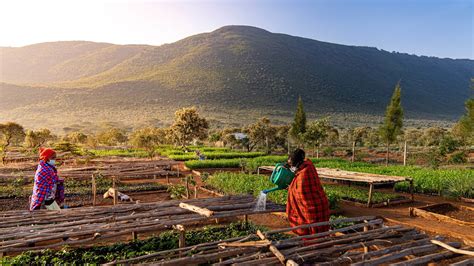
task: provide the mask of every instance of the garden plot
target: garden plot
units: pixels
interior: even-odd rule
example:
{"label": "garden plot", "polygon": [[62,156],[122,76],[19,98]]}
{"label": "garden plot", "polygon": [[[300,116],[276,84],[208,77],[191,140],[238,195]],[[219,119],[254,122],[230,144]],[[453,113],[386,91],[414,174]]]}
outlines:
{"label": "garden plot", "polygon": [[[297,265],[301,264],[324,265],[377,265],[384,264],[403,265],[423,264],[447,260],[456,261],[461,261],[469,258],[457,252],[469,253],[469,247],[462,247],[461,243],[455,242],[442,242],[443,238],[433,239],[416,229],[399,225],[391,226],[384,225],[383,220],[369,216],[364,217],[347,218],[301,226],[274,230],[264,232],[258,231],[254,234],[240,237],[158,252],[130,259],[114,261],[107,265],[140,263],[152,261],[152,265],[185,265],[189,264],[242,265]],[[297,228],[311,227],[331,224],[332,230],[312,235],[302,236],[292,236],[284,240],[274,236],[281,233],[289,232]]]}
{"label": "garden plot", "polygon": [[254,211],[255,201],[252,196],[224,196],[226,197],[185,200],[176,200],[153,203],[146,203],[119,205],[103,207],[89,207],[52,211],[42,210],[34,212],[24,211],[8,211],[0,214],[0,254],[13,253],[50,248],[57,248],[67,245],[71,246],[86,245],[97,243],[127,235],[137,238],[137,234],[165,231],[177,226],[184,226],[202,223],[210,220],[254,214],[286,211],[283,206],[268,202],[266,210]]}
{"label": "garden plot", "polygon": [[417,216],[429,219],[440,220],[438,221],[453,223],[458,225],[462,225],[469,226],[474,228],[474,208],[465,206],[456,206],[450,203],[441,203],[439,204],[432,204],[424,207],[412,208],[409,209],[411,216]]}

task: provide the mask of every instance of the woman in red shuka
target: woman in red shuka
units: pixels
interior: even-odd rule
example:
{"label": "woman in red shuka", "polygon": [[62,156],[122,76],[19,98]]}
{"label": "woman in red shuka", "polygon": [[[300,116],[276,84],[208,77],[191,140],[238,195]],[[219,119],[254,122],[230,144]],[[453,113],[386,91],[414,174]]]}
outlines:
{"label": "woman in red shuka", "polygon": [[[330,215],[328,199],[324,191],[315,167],[310,159],[305,159],[305,152],[301,149],[296,149],[289,157],[288,162],[292,170],[295,170],[295,176],[288,188],[288,197],[286,210],[289,222],[292,227],[307,224],[329,221]],[[324,232],[329,230],[329,225],[322,226],[296,229],[293,232],[301,236],[314,234]]]}
{"label": "woman in red shuka", "polygon": [[40,159],[37,170],[35,174],[34,183],[30,205],[30,211],[37,210],[44,206],[53,204],[55,200],[60,203],[64,198],[64,193],[63,180],[59,179],[57,173],[55,165],[56,153],[54,150],[47,148],[40,148]]}

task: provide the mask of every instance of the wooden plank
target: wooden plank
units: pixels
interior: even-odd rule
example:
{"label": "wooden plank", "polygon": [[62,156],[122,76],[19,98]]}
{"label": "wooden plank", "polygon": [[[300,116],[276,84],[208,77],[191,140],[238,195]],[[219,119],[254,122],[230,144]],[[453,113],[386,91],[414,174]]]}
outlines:
{"label": "wooden plank", "polygon": [[195,212],[201,215],[208,217],[212,216],[214,213],[214,212],[208,209],[199,207],[197,206],[185,203],[180,203],[179,206],[181,208],[189,210],[193,212]]}
{"label": "wooden plank", "polygon": [[[269,246],[269,250],[276,256],[281,263],[281,264],[285,265],[286,263],[286,259],[284,255],[277,249],[275,245],[271,244]],[[262,239],[262,240],[266,240],[266,238],[260,230],[257,230],[256,235]]]}

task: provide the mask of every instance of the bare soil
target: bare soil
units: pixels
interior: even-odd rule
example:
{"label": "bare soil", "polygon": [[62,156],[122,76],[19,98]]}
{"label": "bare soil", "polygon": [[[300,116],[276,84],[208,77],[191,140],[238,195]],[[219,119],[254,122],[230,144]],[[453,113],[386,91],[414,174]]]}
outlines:
{"label": "bare soil", "polygon": [[459,208],[453,205],[437,205],[428,208],[424,208],[424,210],[432,212],[450,217],[459,220],[469,222],[474,222],[474,211],[471,211],[463,208]]}

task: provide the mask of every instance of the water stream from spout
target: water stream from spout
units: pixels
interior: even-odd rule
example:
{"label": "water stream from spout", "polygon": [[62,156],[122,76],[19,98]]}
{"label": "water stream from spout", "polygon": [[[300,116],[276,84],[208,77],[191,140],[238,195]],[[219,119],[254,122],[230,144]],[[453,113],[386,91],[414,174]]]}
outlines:
{"label": "water stream from spout", "polygon": [[257,199],[257,201],[254,210],[257,211],[264,211],[266,208],[266,199],[267,195],[265,193],[261,192]]}

